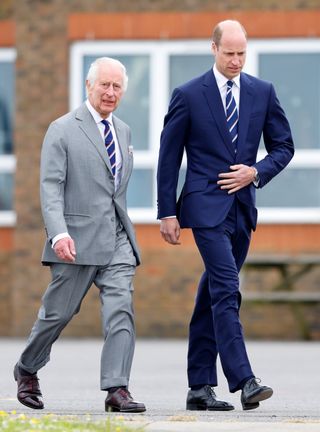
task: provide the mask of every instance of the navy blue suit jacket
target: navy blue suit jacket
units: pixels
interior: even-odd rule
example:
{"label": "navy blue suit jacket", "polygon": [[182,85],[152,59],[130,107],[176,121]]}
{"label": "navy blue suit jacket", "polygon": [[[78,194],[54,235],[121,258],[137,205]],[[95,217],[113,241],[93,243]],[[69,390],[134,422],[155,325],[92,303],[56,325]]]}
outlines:
{"label": "navy blue suit jacket", "polygon": [[[278,100],[272,84],[244,73],[240,77],[240,101],[237,152],[235,152],[227,126],[225,113],[219,90],[212,69],[202,75],[173,90],[168,112],[164,120],[164,127],[162,132],[158,165],[158,218],[177,215],[182,228],[214,227],[223,221],[228,213],[236,196],[245,205],[252,229],[256,228],[257,212],[255,206],[255,188],[253,183],[230,196],[226,190],[221,190],[217,183],[219,173],[230,171],[230,165],[243,164],[256,167],[260,177],[259,187],[263,187],[288,164],[294,153],[294,148],[289,124]],[[176,199],[176,192],[179,172],[185,148],[187,156],[187,169],[185,183],[177,206]],[[260,161],[256,162],[257,153],[262,133],[267,153],[266,157]]]}

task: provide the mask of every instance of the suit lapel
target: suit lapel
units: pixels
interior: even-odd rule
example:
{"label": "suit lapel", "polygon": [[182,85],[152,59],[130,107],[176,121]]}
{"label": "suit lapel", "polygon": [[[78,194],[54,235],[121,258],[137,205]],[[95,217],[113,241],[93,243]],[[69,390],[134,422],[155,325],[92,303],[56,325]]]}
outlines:
{"label": "suit lapel", "polygon": [[117,117],[113,115],[113,122],[115,131],[117,136],[117,140],[119,145],[122,157],[122,158],[121,181],[120,186],[126,182],[126,178],[129,173],[128,166],[129,159],[127,158],[129,157],[128,152],[128,146],[126,133],[124,128],[121,124],[121,122]]}
{"label": "suit lapel", "polygon": [[212,69],[205,75],[203,85],[205,87],[203,92],[209,106],[210,111],[215,120],[222,139],[229,151],[234,157],[234,146],[231,140],[231,136],[227,127],[226,117],[219,89],[218,87]]}
{"label": "suit lapel", "polygon": [[241,151],[245,150],[246,139],[248,131],[250,119],[250,115],[252,110],[253,102],[253,92],[250,79],[247,75],[241,73],[240,80],[240,101],[239,114],[238,137],[238,156]]}
{"label": "suit lapel", "polygon": [[112,171],[110,161],[102,138],[98,128],[92,116],[87,108],[85,103],[80,106],[76,112],[76,119],[80,121],[79,128],[83,131],[90,141],[95,147],[98,152],[112,174]]}

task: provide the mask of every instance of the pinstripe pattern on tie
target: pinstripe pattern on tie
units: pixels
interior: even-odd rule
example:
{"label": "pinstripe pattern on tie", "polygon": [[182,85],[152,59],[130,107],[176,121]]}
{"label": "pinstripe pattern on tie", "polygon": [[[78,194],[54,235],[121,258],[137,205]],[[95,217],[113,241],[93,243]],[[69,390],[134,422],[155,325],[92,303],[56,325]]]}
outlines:
{"label": "pinstripe pattern on tie", "polygon": [[226,105],[226,113],[228,129],[231,135],[232,142],[236,147],[238,135],[238,112],[235,100],[233,96],[232,91],[233,81],[229,80],[227,82]]}
{"label": "pinstripe pattern on tie", "polygon": [[105,127],[104,134],[105,148],[106,146],[107,151],[110,161],[113,176],[115,176],[116,168],[116,155],[114,138],[113,137],[109,122],[105,120],[100,121],[103,123]]}

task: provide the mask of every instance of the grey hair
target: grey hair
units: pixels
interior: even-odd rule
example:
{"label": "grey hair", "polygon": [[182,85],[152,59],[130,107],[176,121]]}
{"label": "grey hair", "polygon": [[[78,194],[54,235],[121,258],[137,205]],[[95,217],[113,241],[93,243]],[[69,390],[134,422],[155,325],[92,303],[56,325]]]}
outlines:
{"label": "grey hair", "polygon": [[95,82],[97,78],[99,66],[103,64],[106,65],[114,65],[119,66],[122,71],[123,75],[123,90],[125,91],[127,90],[128,82],[128,78],[126,69],[124,65],[118,60],[108,57],[102,57],[98,58],[91,64],[87,74],[86,78],[90,85],[90,86],[94,85]]}

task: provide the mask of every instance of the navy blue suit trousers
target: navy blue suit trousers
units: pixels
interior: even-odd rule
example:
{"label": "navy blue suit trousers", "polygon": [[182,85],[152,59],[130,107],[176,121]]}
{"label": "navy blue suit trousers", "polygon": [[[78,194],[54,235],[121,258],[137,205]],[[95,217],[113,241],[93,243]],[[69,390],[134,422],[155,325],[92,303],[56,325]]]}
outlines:
{"label": "navy blue suit trousers", "polygon": [[242,328],[239,318],[239,312],[241,301],[241,295],[239,289],[239,272],[246,257],[250,242],[251,231],[250,222],[244,205],[235,199],[233,204],[225,220],[218,226],[211,228],[193,228],[193,234],[205,266],[205,271],[200,280],[194,311],[190,325],[188,359],[188,375],[189,387],[208,384],[216,387],[217,383],[216,361],[218,353],[223,371],[227,379],[230,391],[234,392],[240,389],[243,382],[254,376],[250,365],[245,346]]}

